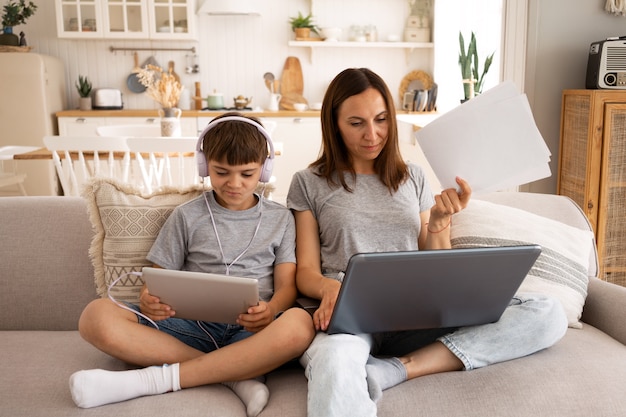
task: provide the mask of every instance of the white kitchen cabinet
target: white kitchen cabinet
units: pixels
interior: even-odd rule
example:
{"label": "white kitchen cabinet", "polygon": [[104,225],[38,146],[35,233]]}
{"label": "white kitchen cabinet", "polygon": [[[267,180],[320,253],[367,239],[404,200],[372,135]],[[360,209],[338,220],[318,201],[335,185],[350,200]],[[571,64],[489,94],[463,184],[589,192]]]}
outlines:
{"label": "white kitchen cabinet", "polygon": [[321,144],[321,127],[319,117],[271,117],[262,119],[276,122],[276,127],[272,135],[276,151],[280,151],[280,155],[276,156],[274,163],[273,175],[276,180],[274,184],[276,188],[272,195],[272,199],[281,203],[285,203],[292,177],[294,173],[305,168],[318,157]]}
{"label": "white kitchen cabinet", "polygon": [[103,34],[102,0],[55,0],[56,10],[57,32],[59,38],[102,38]]}
{"label": "white kitchen cabinet", "polygon": [[58,123],[59,135],[64,136],[96,136],[96,127],[105,125],[105,117],[58,117]]}
{"label": "white kitchen cabinet", "polygon": [[[99,126],[112,125],[159,125],[160,122],[159,117],[84,117],[58,117],[59,134],[66,136],[97,136],[96,128]],[[197,123],[195,117],[181,117],[181,128],[182,136],[197,136]]]}
{"label": "white kitchen cabinet", "polygon": [[195,0],[56,0],[57,32],[59,38],[89,38],[187,40],[195,40]]}
{"label": "white kitchen cabinet", "polygon": [[[160,117],[107,117],[105,120],[105,125],[160,125]],[[181,125],[181,136],[197,136],[197,122],[195,117],[180,117]]]}
{"label": "white kitchen cabinet", "polygon": [[104,38],[149,38],[148,7],[147,0],[108,0],[103,2],[103,6]]}
{"label": "white kitchen cabinet", "polygon": [[149,31],[151,39],[195,39],[195,0],[148,0],[149,6]]}

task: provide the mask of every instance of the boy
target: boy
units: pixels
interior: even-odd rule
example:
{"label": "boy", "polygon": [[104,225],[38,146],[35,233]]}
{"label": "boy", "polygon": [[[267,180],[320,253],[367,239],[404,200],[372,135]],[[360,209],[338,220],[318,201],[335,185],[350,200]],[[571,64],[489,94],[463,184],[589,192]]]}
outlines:
{"label": "boy", "polygon": [[[84,309],[78,327],[83,338],[101,350],[124,361],[149,368],[117,372],[99,370],[79,371],[70,377],[71,395],[78,406],[85,408],[207,384],[226,383],[246,404],[248,416],[256,416],[266,405],[269,393],[265,385],[254,379],[301,355],[315,336],[310,316],[304,310],[291,308],[296,298],[295,271],[295,229],[293,217],[286,208],[255,193],[258,183],[269,181],[274,154],[271,139],[258,120],[233,113],[227,113],[213,120],[200,136],[197,148],[199,175],[211,178],[212,190],[176,208],[165,223],[147,257],[156,267],[218,273],[258,279],[261,302],[239,317],[237,326],[178,319],[171,307],[163,303],[144,286],[140,298],[140,305],[124,309],[107,299],[94,300]],[[150,319],[158,324],[158,331],[150,323]]]}

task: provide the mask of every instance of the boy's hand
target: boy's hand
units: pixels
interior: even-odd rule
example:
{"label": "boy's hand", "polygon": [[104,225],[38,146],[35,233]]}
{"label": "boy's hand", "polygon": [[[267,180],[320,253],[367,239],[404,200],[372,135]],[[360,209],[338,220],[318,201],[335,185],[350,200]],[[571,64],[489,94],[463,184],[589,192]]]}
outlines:
{"label": "boy's hand", "polygon": [[159,298],[150,294],[146,285],[144,285],[140,294],[140,311],[154,321],[160,321],[171,317],[175,315],[175,311],[168,305],[160,302]]}
{"label": "boy's hand", "polygon": [[246,330],[252,332],[258,332],[264,328],[272,322],[274,318],[274,314],[266,301],[260,301],[258,305],[248,308],[247,313],[240,314],[236,322]]}

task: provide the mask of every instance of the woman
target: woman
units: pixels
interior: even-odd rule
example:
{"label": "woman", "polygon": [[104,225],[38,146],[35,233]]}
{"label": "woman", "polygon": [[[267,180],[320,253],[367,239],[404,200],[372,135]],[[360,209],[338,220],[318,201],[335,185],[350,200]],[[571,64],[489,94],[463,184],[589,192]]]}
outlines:
{"label": "woman", "polygon": [[[380,77],[368,69],[346,69],[331,82],[324,98],[322,112],[323,151],[318,160],[294,176],[287,200],[288,207],[294,212],[296,221],[297,286],[303,294],[320,300],[320,306],[313,316],[318,335],[301,359],[309,381],[308,416],[376,416],[376,402],[382,395],[382,391],[408,379],[435,373],[476,368],[530,354],[553,344],[564,335],[567,325],[562,307],[550,298],[536,295],[516,295],[498,323],[457,329],[437,329],[368,335],[325,334],[339,291],[341,278],[351,256],[355,253],[450,248],[450,227],[453,215],[466,208],[471,196],[470,185],[457,177],[459,191],[448,188],[433,198],[423,172],[418,166],[404,163],[400,154],[394,104],[388,88]],[[373,357],[371,352],[386,358]]]}

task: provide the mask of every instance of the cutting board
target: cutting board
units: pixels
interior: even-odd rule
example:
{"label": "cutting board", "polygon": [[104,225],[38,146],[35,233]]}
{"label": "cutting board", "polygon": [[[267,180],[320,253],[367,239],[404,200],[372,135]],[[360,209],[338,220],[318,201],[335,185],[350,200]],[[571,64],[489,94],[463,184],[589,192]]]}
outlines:
{"label": "cutting board", "polygon": [[296,57],[291,56],[286,59],[283,69],[281,80],[281,89],[280,93],[283,95],[294,93],[301,95],[303,94],[303,77],[301,65],[299,59]]}
{"label": "cutting board", "polygon": [[282,72],[280,92],[282,96],[279,105],[280,109],[285,110],[294,110],[293,103],[306,103],[306,99],[302,96],[303,92],[303,78],[301,65],[298,58],[289,56],[286,60]]}

